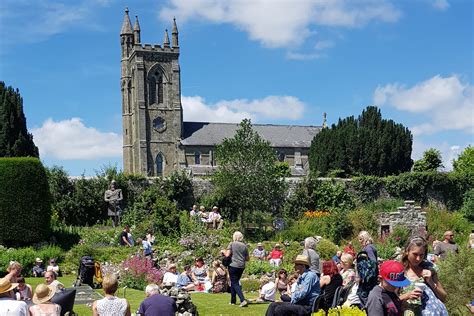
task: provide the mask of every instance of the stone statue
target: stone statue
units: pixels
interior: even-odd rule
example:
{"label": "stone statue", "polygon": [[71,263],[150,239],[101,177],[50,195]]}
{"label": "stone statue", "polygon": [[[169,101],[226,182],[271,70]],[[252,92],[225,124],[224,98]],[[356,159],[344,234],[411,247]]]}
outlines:
{"label": "stone statue", "polygon": [[118,220],[121,213],[121,209],[120,204],[123,198],[122,194],[122,190],[116,187],[116,181],[112,180],[110,185],[110,189],[105,191],[104,196],[104,200],[109,203],[108,208],[108,216],[112,216],[113,222],[114,227],[118,225]]}

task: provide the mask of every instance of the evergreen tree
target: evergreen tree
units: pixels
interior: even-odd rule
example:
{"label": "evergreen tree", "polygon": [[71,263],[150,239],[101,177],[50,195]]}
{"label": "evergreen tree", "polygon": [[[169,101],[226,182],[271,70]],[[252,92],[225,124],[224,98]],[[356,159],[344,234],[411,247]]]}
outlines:
{"label": "evergreen tree", "polygon": [[311,144],[309,161],[311,173],[316,174],[326,175],[333,170],[343,170],[346,176],[361,174],[383,176],[409,171],[413,163],[411,159],[412,143],[412,134],[406,127],[391,120],[383,119],[380,110],[374,106],[368,106],[357,119],[352,116],[339,120],[337,124],[333,124],[330,129],[325,129],[316,135]]}
{"label": "evergreen tree", "polygon": [[33,142],[33,135],[27,132],[26,119],[23,110],[23,101],[17,88],[15,91],[11,86],[7,87],[3,81],[0,81],[0,157],[20,157],[24,156],[39,157],[38,149]]}

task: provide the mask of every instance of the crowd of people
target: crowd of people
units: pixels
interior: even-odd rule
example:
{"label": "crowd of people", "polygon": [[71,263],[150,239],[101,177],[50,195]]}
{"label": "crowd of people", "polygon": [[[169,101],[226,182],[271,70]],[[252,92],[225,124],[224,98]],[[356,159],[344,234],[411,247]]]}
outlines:
{"label": "crowd of people", "polygon": [[[451,231],[445,232],[443,240],[434,245],[434,260],[428,260],[428,242],[422,237],[414,237],[410,239],[402,253],[399,261],[391,260],[381,262],[369,232],[363,231],[357,236],[363,250],[357,254],[350,243],[341,251],[336,252],[330,260],[321,261],[317,248],[319,237],[309,237],[304,240],[304,249],[293,261],[295,273],[289,273],[284,269],[279,269],[273,274],[266,274],[261,277],[258,298],[247,300],[242,289],[241,279],[249,260],[265,260],[275,267],[281,266],[284,255],[281,245],[277,243],[268,254],[260,242],[250,254],[242,232],[236,231],[226,249],[222,251],[220,260],[214,260],[210,269],[202,257],[195,258],[193,265],[186,265],[180,274],[174,262],[168,263],[161,284],[149,284],[144,291],[146,296],[137,313],[141,315],[156,315],[156,311],[160,309],[160,315],[175,315],[176,305],[173,299],[160,293],[160,286],[170,286],[187,291],[200,291],[216,293],[230,292],[230,304],[246,307],[251,303],[269,303],[265,316],[282,315],[309,315],[317,309],[327,310],[335,306],[354,306],[366,310],[369,315],[448,315],[444,302],[448,294],[439,280],[436,262],[445,259],[447,255],[459,251]],[[5,277],[0,279],[0,315],[24,315],[61,315],[61,307],[50,300],[65,287],[56,279],[61,270],[54,259],[49,260],[49,265],[45,268],[41,258],[36,258],[32,273],[36,277],[44,277],[44,283],[38,285],[34,292],[21,275],[22,267],[18,262],[11,262]],[[93,315],[131,315],[129,302],[116,296],[118,280],[116,275],[106,275],[102,282],[104,298],[93,302]],[[148,258],[152,256],[151,245],[156,241],[150,230],[145,237],[136,239],[142,250],[141,255]],[[124,246],[130,246],[129,228],[125,227],[119,237]]]}

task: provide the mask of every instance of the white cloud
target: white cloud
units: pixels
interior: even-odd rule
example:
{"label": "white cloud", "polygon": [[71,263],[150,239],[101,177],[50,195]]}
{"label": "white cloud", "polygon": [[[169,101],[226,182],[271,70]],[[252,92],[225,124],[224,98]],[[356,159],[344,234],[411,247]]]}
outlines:
{"label": "white cloud", "polygon": [[443,11],[449,8],[450,5],[447,0],[434,0],[432,4],[432,6],[436,9]]}
{"label": "white cloud", "polygon": [[205,100],[199,96],[194,96],[190,97],[184,96],[182,98],[184,117],[185,121],[233,122],[239,122],[245,118],[249,118],[256,122],[262,119],[277,119],[296,120],[301,118],[305,108],[305,104],[297,98],[290,96],[268,96],[262,99],[246,100],[248,99],[223,100],[213,104],[206,104]]}
{"label": "white cloud", "polygon": [[0,2],[0,28],[4,34],[2,39],[5,43],[10,45],[23,42],[37,42],[45,40],[54,35],[65,32],[74,27],[88,28],[96,30],[100,28],[94,13],[97,8],[110,5],[110,0],[88,0],[76,1],[72,4],[67,1],[55,1],[55,2],[43,0],[34,1],[22,0],[4,0]]}
{"label": "white cloud", "polygon": [[72,118],[68,120],[56,121],[50,118],[45,121],[41,127],[32,129],[35,144],[38,146],[41,157],[55,158],[65,160],[89,160],[112,157],[120,157],[122,154],[122,136],[115,133],[104,133],[92,127],[85,126],[80,118]]}
{"label": "white cloud", "polygon": [[270,47],[289,47],[300,44],[312,33],[312,29],[316,26],[347,27],[345,28],[361,27],[372,21],[391,22],[397,21],[402,13],[387,0],[309,0],[287,1],[261,0],[229,0],[225,1],[217,0],[171,0],[169,6],[164,7],[160,12],[160,17],[164,20],[168,20],[172,16],[176,16],[181,22],[190,19],[200,19],[209,21],[213,23],[226,23],[231,24],[248,33],[252,40],[260,41],[264,45]]}
{"label": "white cloud", "polygon": [[457,144],[450,144],[446,141],[439,143],[426,143],[417,137],[415,137],[413,143],[412,160],[418,160],[422,158],[424,152],[430,148],[438,149],[441,153],[443,166],[445,171],[450,171],[453,169],[452,162],[453,160],[458,158],[459,154],[467,147],[469,146],[469,143],[465,143],[461,145]]}
{"label": "white cloud", "polygon": [[429,121],[411,128],[415,135],[430,134],[444,130],[462,130],[469,133],[474,133],[474,86],[466,82],[462,82],[457,75],[450,76],[445,78],[438,75],[408,88],[397,83],[389,84],[382,86],[378,86],[375,91],[373,97],[375,105],[390,105],[399,110],[415,113],[421,117],[426,117]]}

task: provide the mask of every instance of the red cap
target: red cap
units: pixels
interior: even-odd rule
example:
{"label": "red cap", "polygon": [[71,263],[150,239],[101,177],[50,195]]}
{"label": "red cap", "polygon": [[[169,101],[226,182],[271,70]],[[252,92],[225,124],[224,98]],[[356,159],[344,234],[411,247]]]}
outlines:
{"label": "red cap", "polygon": [[397,287],[404,287],[410,284],[410,281],[405,277],[404,272],[404,267],[399,261],[389,260],[382,263],[380,267],[380,277],[387,281],[391,285]]}

